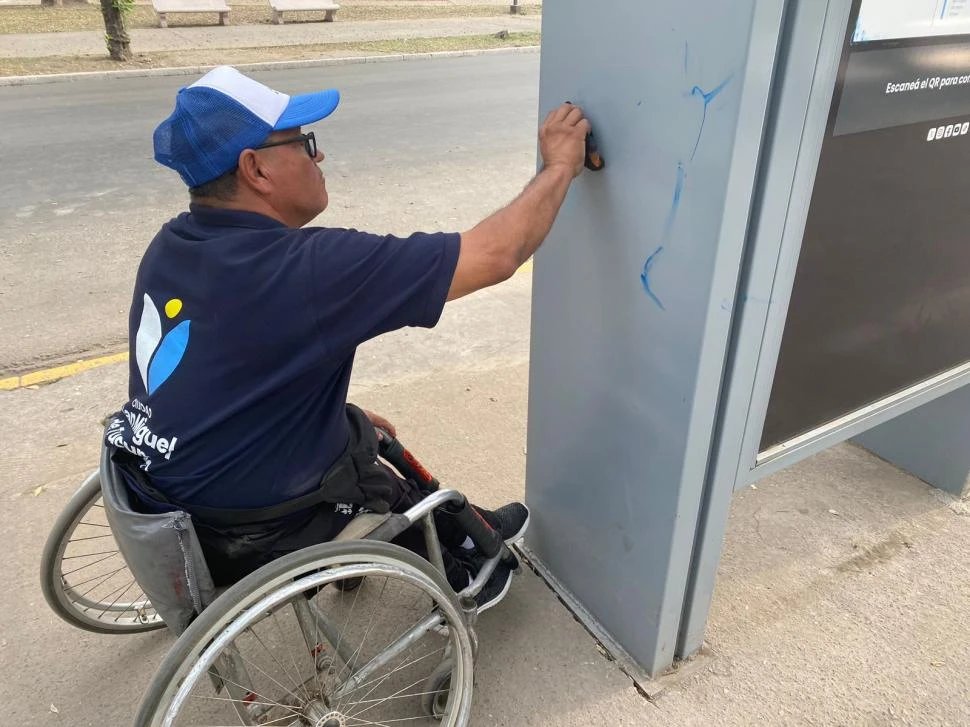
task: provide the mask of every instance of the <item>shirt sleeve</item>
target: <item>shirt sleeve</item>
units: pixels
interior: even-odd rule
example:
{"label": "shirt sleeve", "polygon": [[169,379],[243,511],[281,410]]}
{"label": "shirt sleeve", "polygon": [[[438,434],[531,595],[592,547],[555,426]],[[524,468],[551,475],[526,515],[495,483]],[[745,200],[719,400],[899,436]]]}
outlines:
{"label": "shirt sleeve", "polygon": [[460,233],[417,233],[406,238],[374,235],[353,230],[321,229],[310,238],[309,294],[326,348],[331,352],[344,351],[380,334],[408,326],[433,327],[440,318],[457,265],[460,246]]}

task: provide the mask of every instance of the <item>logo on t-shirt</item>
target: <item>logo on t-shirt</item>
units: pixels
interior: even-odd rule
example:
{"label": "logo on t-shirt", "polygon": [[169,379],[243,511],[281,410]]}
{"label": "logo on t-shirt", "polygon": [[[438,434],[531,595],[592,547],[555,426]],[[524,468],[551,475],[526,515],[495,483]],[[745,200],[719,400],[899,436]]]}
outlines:
{"label": "logo on t-shirt", "polygon": [[[181,321],[163,335],[162,319],[157,308],[149,295],[145,294],[143,300],[143,309],[139,326],[136,334],[135,349],[137,365],[147,392],[150,396],[173,374],[181,361],[189,343],[190,320]],[[167,319],[174,321],[182,311],[183,303],[179,298],[172,298],[165,303],[164,312]]]}

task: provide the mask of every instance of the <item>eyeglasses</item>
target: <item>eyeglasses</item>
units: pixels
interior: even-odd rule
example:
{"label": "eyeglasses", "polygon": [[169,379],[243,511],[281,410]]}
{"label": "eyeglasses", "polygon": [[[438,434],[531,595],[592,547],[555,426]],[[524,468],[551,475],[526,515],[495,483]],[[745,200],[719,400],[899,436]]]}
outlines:
{"label": "eyeglasses", "polygon": [[305,151],[312,160],[317,156],[317,149],[314,132],[309,132],[292,138],[284,140],[266,143],[254,148],[257,150],[301,142],[304,146]]}

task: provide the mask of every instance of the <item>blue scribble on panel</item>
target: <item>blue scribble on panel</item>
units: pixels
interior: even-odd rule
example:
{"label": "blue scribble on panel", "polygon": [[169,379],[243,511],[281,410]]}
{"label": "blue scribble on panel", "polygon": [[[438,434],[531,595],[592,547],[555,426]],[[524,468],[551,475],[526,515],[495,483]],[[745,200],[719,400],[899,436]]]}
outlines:
{"label": "blue scribble on panel", "polygon": [[696,154],[705,127],[709,104],[727,87],[731,80],[730,76],[711,91],[706,92],[696,85],[691,89],[690,96],[700,96],[703,100],[704,105],[702,117],[696,140],[691,155],[691,161]]}
{"label": "blue scribble on panel", "polygon": [[643,267],[641,275],[641,281],[645,291],[661,310],[665,310],[663,303],[652,290],[649,275],[652,268],[656,260],[663,251],[665,246],[661,245],[647,259]]}
{"label": "blue scribble on panel", "polygon": [[674,227],[679,209],[682,195],[687,177],[686,169],[683,163],[678,163],[675,185],[670,209],[667,216],[661,244],[655,252],[649,256],[644,265],[641,275],[641,281],[646,292],[661,310],[666,310],[662,302],[651,287],[649,276],[650,271],[657,258],[667,245]]}
{"label": "blue scribble on panel", "polygon": [[685,167],[683,163],[678,162],[675,186],[670,210],[669,210],[663,234],[663,245],[667,244],[675,222],[679,208],[682,195],[687,176]]}
{"label": "blue scribble on panel", "polygon": [[[666,219],[660,245],[645,261],[640,277],[645,291],[661,310],[667,310],[653,289],[650,278],[650,273],[660,254],[669,246],[678,214],[688,175],[688,164],[694,160],[705,128],[709,106],[727,87],[732,79],[732,74],[710,91],[706,91],[698,85],[694,85],[687,96],[689,98],[700,97],[703,102],[702,114],[688,162],[678,161],[672,203]],[[690,60],[689,43],[685,42],[684,55],[684,66],[685,76],[689,72]]]}

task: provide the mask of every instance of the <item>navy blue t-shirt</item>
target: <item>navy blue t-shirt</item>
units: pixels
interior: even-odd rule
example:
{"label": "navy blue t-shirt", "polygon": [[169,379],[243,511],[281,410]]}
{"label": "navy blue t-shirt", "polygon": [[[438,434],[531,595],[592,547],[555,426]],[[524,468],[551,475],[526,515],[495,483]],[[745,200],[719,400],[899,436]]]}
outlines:
{"label": "navy blue t-shirt", "polygon": [[380,334],[407,326],[433,327],[439,319],[456,268],[460,245],[460,234],[416,234],[408,238],[374,235],[346,229],[291,228],[260,214],[194,206],[162,227],[148,248],[139,267],[130,316],[130,400],[109,424],[107,442],[137,455],[155,487],[170,498],[188,504],[226,508],[255,508],[276,504],[311,492],[348,443],[345,403],[356,346]]}

